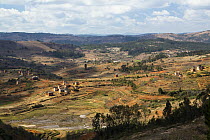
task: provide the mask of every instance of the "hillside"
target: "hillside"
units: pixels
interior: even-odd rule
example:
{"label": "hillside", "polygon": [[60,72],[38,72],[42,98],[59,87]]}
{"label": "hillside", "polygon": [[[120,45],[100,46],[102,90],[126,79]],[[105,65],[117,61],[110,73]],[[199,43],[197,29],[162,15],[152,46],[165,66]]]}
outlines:
{"label": "hillside", "polygon": [[200,118],[196,119],[191,122],[190,122],[183,124],[179,124],[173,125],[166,127],[159,127],[154,129],[141,132],[133,134],[130,136],[125,136],[119,139],[122,140],[128,140],[126,139],[133,140],[164,140],[162,139],[171,140],[177,140],[181,138],[183,140],[206,140],[206,134],[208,130],[208,129],[204,122],[204,118]]}
{"label": "hillside", "polygon": [[5,124],[0,120],[0,139],[3,140],[15,140],[13,139],[20,140],[37,140],[41,139],[33,135],[33,133],[28,132],[22,128],[20,127],[13,127],[9,125]]}
{"label": "hillside", "polygon": [[[53,71],[60,69],[60,67],[65,67],[65,59],[71,59],[83,57],[85,55],[80,51],[80,47],[75,45],[69,44],[65,44],[47,43],[36,41],[18,41],[18,42],[6,40],[0,40],[0,70],[13,69],[17,70],[20,69],[24,69],[24,71],[33,71],[33,74],[37,75],[44,78],[56,79],[60,79],[61,77],[51,73]],[[68,65],[70,66],[74,65],[74,63],[69,61]]]}
{"label": "hillside", "polygon": [[154,35],[155,37],[168,39],[176,41],[183,41],[198,42],[204,42],[209,43],[210,41],[210,30],[205,31],[192,33],[176,34],[170,33],[160,34],[156,34]]}
{"label": "hillside", "polygon": [[0,47],[1,51],[0,52],[0,56],[5,56],[20,57],[24,57],[29,58],[33,56],[34,55],[39,55],[57,57],[61,57],[61,55],[65,56],[66,57],[74,58],[75,57],[79,57],[83,56],[80,52],[75,49],[79,48],[80,47],[75,45],[69,44],[62,44],[50,43],[46,43],[38,41],[18,41],[18,42],[6,40],[0,40]]}
{"label": "hillside", "polygon": [[101,49],[105,51],[106,48],[110,48],[117,47],[121,49],[121,51],[128,51],[128,54],[133,56],[138,55],[141,53],[149,53],[158,51],[169,50],[174,50],[187,51],[185,50],[191,51],[206,50],[210,50],[210,43],[195,42],[177,41],[170,40],[168,39],[159,38],[157,39],[151,39],[134,41],[122,43],[114,43],[95,45],[88,45],[84,46],[85,48],[90,49]]}

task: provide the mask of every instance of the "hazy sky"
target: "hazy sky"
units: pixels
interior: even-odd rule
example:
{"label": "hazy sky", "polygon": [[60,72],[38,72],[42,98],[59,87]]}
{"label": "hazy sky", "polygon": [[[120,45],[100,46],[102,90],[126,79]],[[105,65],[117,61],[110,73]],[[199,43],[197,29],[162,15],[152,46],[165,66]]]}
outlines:
{"label": "hazy sky", "polygon": [[210,0],[24,0],[0,0],[0,32],[38,32],[59,33],[82,34],[130,34],[153,33],[157,33],[170,32],[177,33],[201,31],[210,29]]}

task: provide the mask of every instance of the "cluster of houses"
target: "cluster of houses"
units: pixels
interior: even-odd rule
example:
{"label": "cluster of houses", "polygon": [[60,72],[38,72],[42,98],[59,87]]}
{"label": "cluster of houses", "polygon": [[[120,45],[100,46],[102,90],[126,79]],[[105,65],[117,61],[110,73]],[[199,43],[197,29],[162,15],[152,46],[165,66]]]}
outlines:
{"label": "cluster of houses", "polygon": [[80,86],[79,88],[79,82],[75,82],[71,84],[73,85],[68,84],[66,81],[63,81],[63,83],[58,85],[59,86],[53,87],[53,91],[48,91],[47,94],[49,96],[54,96],[56,92],[57,93],[61,95],[64,96],[65,96],[71,93],[71,91],[79,91]]}
{"label": "cluster of houses", "polygon": [[11,70],[13,71],[9,70],[0,70],[0,73],[10,73],[14,72],[14,71],[18,73],[19,76],[27,76],[31,75],[31,72],[28,70],[25,71],[21,70],[15,71],[17,70]]}
{"label": "cluster of houses", "polygon": [[174,74],[174,75],[179,77],[183,77],[183,75],[180,71],[176,71]]}
{"label": "cluster of houses", "polygon": [[[64,96],[69,94],[74,91],[79,91],[80,85],[79,87],[80,83],[79,82],[75,82],[71,84],[70,84],[65,81],[63,81],[61,85],[60,83],[58,86],[53,87],[52,91],[49,91],[45,92],[47,96],[51,96],[58,95]],[[20,84],[22,78],[26,77],[25,76],[29,77],[29,79],[35,81],[40,79],[39,76],[34,75],[29,71],[18,70],[17,73],[19,74],[18,78],[15,78],[16,82],[15,84],[18,85]],[[5,70],[3,71],[0,72],[2,73],[6,73],[9,71]],[[85,69],[87,69],[87,65],[85,65]]]}
{"label": "cluster of houses", "polygon": [[192,67],[191,72],[202,71],[204,68],[204,66],[200,65],[196,66],[198,67],[194,66]]}
{"label": "cluster of houses", "polygon": [[[193,66],[190,71],[192,72],[201,71],[204,69],[204,66],[200,65],[196,66]],[[179,77],[183,77],[183,75],[180,71],[176,71],[175,73],[174,71],[174,75]]]}
{"label": "cluster of houses", "polygon": [[28,75],[29,76],[31,74],[30,71],[24,71],[20,70],[19,72],[18,70],[18,74],[21,76]]}

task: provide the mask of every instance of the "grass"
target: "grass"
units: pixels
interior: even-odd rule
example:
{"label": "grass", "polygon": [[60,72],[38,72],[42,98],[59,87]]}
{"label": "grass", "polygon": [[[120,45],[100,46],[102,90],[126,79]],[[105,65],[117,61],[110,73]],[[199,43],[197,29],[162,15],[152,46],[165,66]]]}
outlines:
{"label": "grass", "polygon": [[3,100],[3,102],[1,99],[0,104],[0,106],[3,106],[15,103],[16,102],[18,101]]}
{"label": "grass", "polygon": [[95,103],[93,99],[87,99],[89,100],[84,100],[81,102],[80,100],[76,101],[73,102],[68,105],[68,108],[74,109],[78,109],[89,108],[89,109],[103,107],[103,104],[100,102],[96,103],[96,101]]}
{"label": "grass", "polygon": [[46,114],[46,110],[44,109],[38,109],[36,110],[35,110],[28,112],[20,114],[14,116],[10,116],[9,119],[10,120],[19,120],[28,119],[32,118],[36,116],[37,117],[44,116]]}

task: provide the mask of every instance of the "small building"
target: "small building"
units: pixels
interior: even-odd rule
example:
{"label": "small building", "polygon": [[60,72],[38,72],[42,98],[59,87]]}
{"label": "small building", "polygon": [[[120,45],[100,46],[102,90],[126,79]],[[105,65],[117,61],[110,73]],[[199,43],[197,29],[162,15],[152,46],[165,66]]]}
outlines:
{"label": "small building", "polygon": [[65,89],[59,89],[59,91],[60,95],[65,96],[66,94],[65,90],[66,91]]}
{"label": "small building", "polygon": [[63,88],[61,89],[60,87],[59,92],[60,93],[66,92],[65,91],[65,89]]}
{"label": "small building", "polygon": [[179,76],[180,78],[184,76],[180,73],[178,76]]}
{"label": "small building", "polygon": [[79,86],[74,86],[73,89],[73,91],[79,91]]}
{"label": "small building", "polygon": [[174,75],[179,77],[183,77],[183,75],[180,71],[176,71],[174,74]]}
{"label": "small building", "polygon": [[35,80],[39,80],[39,77],[37,76],[32,76],[32,78],[30,79]]}
{"label": "small building", "polygon": [[70,93],[70,90],[66,89],[60,89],[59,91],[60,95],[64,96]]}
{"label": "small building", "polygon": [[49,96],[54,96],[54,92],[48,91],[47,94]]}
{"label": "small building", "polygon": [[55,90],[53,91],[59,91],[59,88],[57,87],[52,88]]}
{"label": "small building", "polygon": [[195,72],[196,70],[194,65],[191,69],[191,72]]}
{"label": "small building", "polygon": [[19,80],[16,80],[16,85],[19,85]]}
{"label": "small building", "polygon": [[177,76],[181,73],[178,71],[177,71],[173,74],[176,76]]}
{"label": "small building", "polygon": [[201,65],[199,65],[198,67],[197,65],[197,70],[200,71],[201,71],[205,68]]}
{"label": "small building", "polygon": [[18,74],[23,75],[23,73],[20,69],[20,71],[18,71]]}
{"label": "small building", "polygon": [[79,82],[74,82],[73,85],[78,86],[79,84]]}
{"label": "small building", "polygon": [[66,85],[68,83],[65,81],[63,81],[62,85]]}

